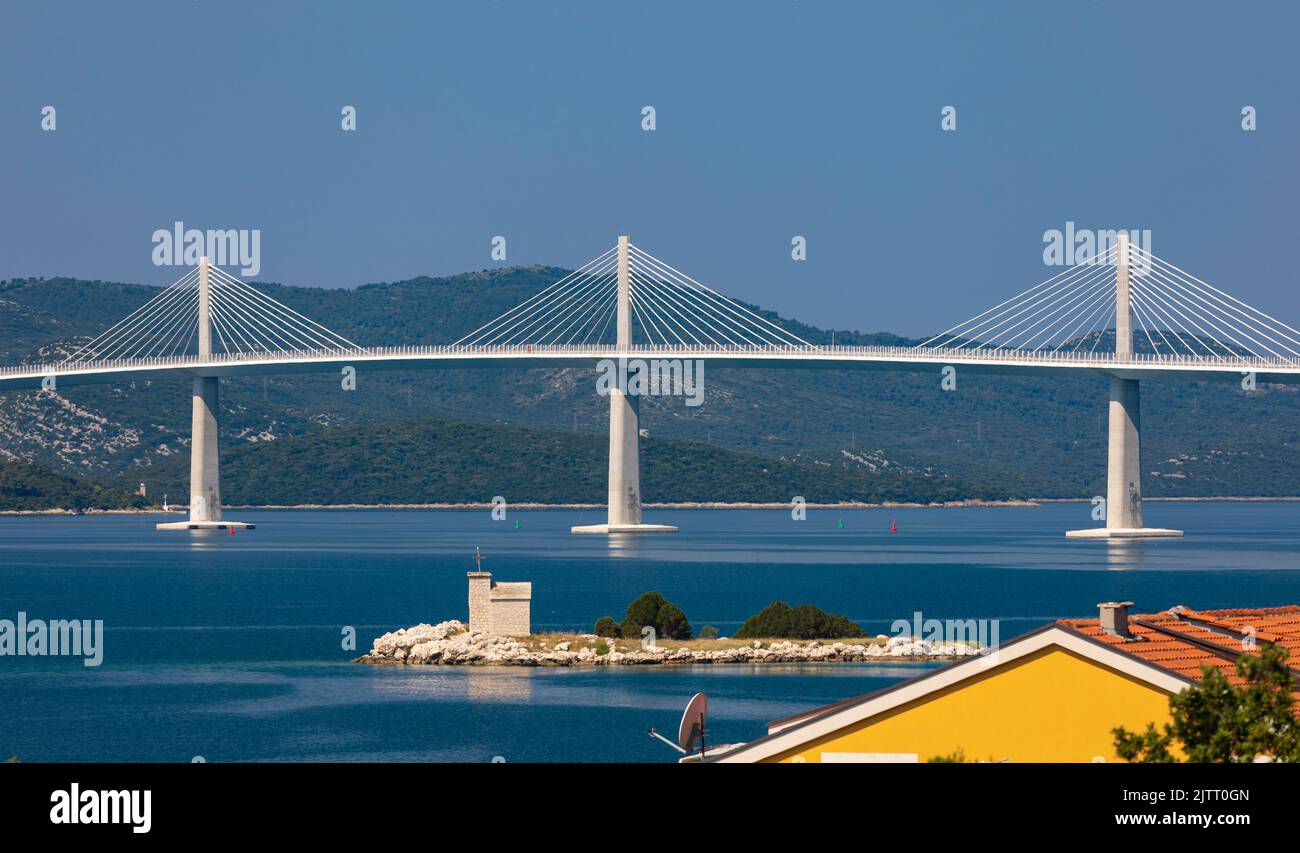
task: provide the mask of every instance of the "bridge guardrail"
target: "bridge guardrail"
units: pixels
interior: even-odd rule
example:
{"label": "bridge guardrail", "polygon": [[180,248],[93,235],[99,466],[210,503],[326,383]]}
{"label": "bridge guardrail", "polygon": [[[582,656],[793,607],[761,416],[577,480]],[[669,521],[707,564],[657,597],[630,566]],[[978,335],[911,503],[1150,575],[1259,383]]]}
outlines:
{"label": "bridge guardrail", "polygon": [[1231,367],[1253,371],[1275,367],[1300,369],[1300,358],[1265,358],[1139,353],[1121,362],[1111,353],[1063,353],[1046,351],[1000,350],[953,347],[941,348],[870,346],[751,346],[737,345],[706,348],[688,345],[634,346],[622,354],[610,347],[554,345],[508,345],[474,346],[435,345],[419,346],[402,346],[228,353],[203,359],[193,356],[181,356],[9,365],[0,368],[0,376],[26,375],[37,376],[136,368],[224,366],[229,364],[412,356],[469,355],[520,355],[524,356],[573,355],[596,357],[689,355],[698,358],[721,357],[739,355],[797,355],[833,357],[862,356],[944,362],[1024,362],[1103,367],[1118,367],[1156,364],[1191,367]]}

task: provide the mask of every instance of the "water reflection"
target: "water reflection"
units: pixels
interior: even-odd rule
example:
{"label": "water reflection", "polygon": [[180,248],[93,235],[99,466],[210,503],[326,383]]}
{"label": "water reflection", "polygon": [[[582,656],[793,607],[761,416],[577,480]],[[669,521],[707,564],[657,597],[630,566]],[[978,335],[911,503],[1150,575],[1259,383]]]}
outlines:
{"label": "water reflection", "polygon": [[614,533],[607,536],[607,546],[610,556],[624,558],[634,558],[643,556],[645,551],[642,545],[643,536],[638,534]]}
{"label": "water reflection", "polygon": [[502,667],[493,667],[482,669],[471,666],[465,670],[466,696],[469,700],[505,703],[528,703],[533,699],[534,681],[530,670],[514,670]]}
{"label": "water reflection", "polygon": [[1119,540],[1111,539],[1106,542],[1106,569],[1117,571],[1124,571],[1141,568],[1144,554],[1144,550],[1142,540],[1133,539],[1127,540]]}
{"label": "water reflection", "polygon": [[216,537],[221,534],[229,535],[226,530],[212,529],[195,529],[181,532],[186,536],[188,549],[193,552],[202,552],[213,551],[220,547],[221,540]]}

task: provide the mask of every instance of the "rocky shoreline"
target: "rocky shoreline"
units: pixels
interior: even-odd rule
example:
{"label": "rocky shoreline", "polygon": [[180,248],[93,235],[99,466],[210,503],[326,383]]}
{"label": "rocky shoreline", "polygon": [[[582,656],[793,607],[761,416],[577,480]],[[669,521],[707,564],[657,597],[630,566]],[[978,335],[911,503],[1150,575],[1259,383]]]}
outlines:
{"label": "rocky shoreline", "polygon": [[[224,509],[235,511],[286,510],[492,510],[494,504],[481,502],[460,502],[456,503],[328,504],[269,504],[257,505],[223,504]],[[1037,500],[998,500],[964,499],[942,502],[925,503],[907,502],[869,502],[806,503],[806,509],[909,509],[1034,507],[1038,505]],[[142,515],[159,514],[185,515],[187,507],[174,507],[169,510],[154,506],[138,509],[133,508],[107,509],[87,508],[80,512],[67,508],[51,508],[28,510],[0,509],[0,515],[28,516],[49,515],[134,514]],[[790,502],[646,502],[642,507],[652,509],[765,509],[790,510]],[[512,510],[557,510],[572,509],[605,511],[605,504],[520,502],[509,505]],[[1073,502],[1085,502],[1081,499],[1069,499]]]}
{"label": "rocky shoreline", "polygon": [[[999,500],[974,498],[937,502],[870,502],[850,501],[829,503],[807,502],[804,506],[809,509],[919,509],[952,508],[1029,507],[1038,506],[1035,499],[1017,499]],[[448,503],[341,504],[308,504],[224,505],[230,509],[413,509],[491,510],[495,505],[484,502],[454,502]],[[790,502],[667,502],[643,502],[643,508],[656,509],[767,509],[790,510]],[[509,506],[515,510],[587,509],[605,511],[606,504],[517,502]],[[1075,502],[1087,502],[1078,498]]]}
{"label": "rocky shoreline", "polygon": [[[463,623],[453,620],[432,625],[422,624],[382,635],[374,641],[370,652],[353,660],[358,663],[400,665],[562,666],[806,663],[917,660],[947,660],[979,654],[978,648],[961,642],[935,646],[924,640],[902,637],[880,637],[858,643],[777,640],[765,642],[757,641],[727,648],[640,647],[617,649],[618,642],[588,633],[550,646],[542,639],[538,647],[517,638],[469,631]],[[626,646],[636,641],[623,641]]]}
{"label": "rocky shoreline", "polygon": [[[932,509],[955,508],[1029,508],[1058,503],[1086,503],[1088,499],[1072,498],[1034,498],[1021,500],[991,500],[971,499],[929,503],[879,502],[807,503],[807,509]],[[355,504],[225,505],[226,509],[237,511],[252,510],[475,510],[492,509],[494,505],[486,503],[423,503],[419,504]],[[128,508],[110,509],[87,508],[80,512],[65,508],[51,508],[31,510],[0,509],[0,516],[99,515],[183,515],[188,511],[182,507],[165,511],[157,507],[139,509]],[[790,509],[789,503],[765,503],[666,502],[642,504],[646,509]],[[1300,502],[1300,496],[1215,496],[1211,497],[1143,497],[1147,502]],[[604,510],[604,504],[568,504],[518,503],[511,506],[516,510],[589,509]]]}

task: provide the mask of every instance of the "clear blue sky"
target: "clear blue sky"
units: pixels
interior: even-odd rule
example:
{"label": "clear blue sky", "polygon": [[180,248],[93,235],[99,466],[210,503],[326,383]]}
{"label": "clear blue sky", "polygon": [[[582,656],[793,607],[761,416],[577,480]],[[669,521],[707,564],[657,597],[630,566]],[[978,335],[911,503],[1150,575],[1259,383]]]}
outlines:
{"label": "clear blue sky", "polygon": [[[151,265],[151,234],[178,219],[193,227],[262,229],[262,279],[302,285],[342,286],[487,268],[492,235],[508,238],[509,262],[574,266],[603,251],[619,233],[720,290],[817,324],[917,334],[948,326],[1044,278],[1042,232],[1073,220],[1082,228],[1150,228],[1155,252],[1294,325],[1300,325],[1296,264],[1300,95],[1295,4],[1154,2],[737,2],[232,2],[5,3],[0,15],[0,277],[50,274],[167,284],[177,273]],[[790,238],[807,237],[809,260],[790,260]],[[357,106],[358,131],[340,130],[342,106]],[[1244,104],[1258,108],[1258,131],[1239,129]],[[944,105],[958,107],[957,132],[939,129]],[[57,108],[57,131],[40,130],[41,107]],[[641,131],[641,107],[656,107],[658,130]]]}

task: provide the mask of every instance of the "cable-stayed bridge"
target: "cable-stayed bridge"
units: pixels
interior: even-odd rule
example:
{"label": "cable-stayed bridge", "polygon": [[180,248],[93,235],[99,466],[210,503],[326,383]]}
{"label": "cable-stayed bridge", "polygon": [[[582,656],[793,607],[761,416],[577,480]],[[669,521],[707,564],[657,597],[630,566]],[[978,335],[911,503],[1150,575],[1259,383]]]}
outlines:
{"label": "cable-stayed bridge", "polygon": [[[621,237],[611,249],[449,346],[368,347],[336,333],[208,262],[207,258],[126,318],[57,362],[0,367],[0,390],[57,388],[71,385],[191,377],[193,381],[190,519],[159,528],[198,529],[247,525],[222,519],[217,434],[220,377],[377,369],[593,366],[608,360],[634,372],[645,362],[699,360],[715,366],[932,371],[950,382],[957,372],[1097,376],[1110,382],[1110,419],[1106,527],[1070,535],[1109,538],[1176,536],[1179,532],[1144,528],[1141,507],[1139,382],[1144,379],[1288,383],[1300,380],[1300,332],[1131,242],[1122,231],[1113,243],[1092,257],[915,346],[827,346],[810,343],[776,321],[708,287]],[[608,523],[574,532],[621,533],[672,531],[670,527],[642,523],[639,469],[638,393],[612,388]]]}

